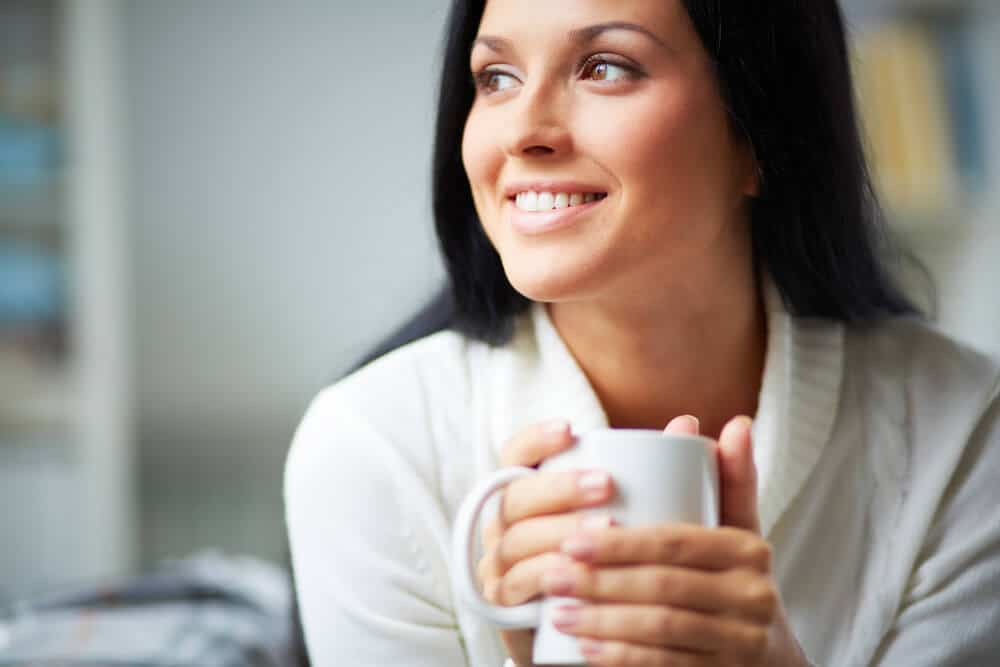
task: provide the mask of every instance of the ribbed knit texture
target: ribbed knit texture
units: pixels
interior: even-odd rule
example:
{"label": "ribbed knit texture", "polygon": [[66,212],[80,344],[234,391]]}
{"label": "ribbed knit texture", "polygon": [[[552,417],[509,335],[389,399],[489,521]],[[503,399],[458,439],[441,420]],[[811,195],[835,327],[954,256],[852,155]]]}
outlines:
{"label": "ribbed knit texture", "polygon": [[[917,322],[900,320],[851,331],[836,323],[791,318],[769,285],[767,357],[753,436],[759,472],[759,509],[765,534],[774,549],[774,574],[794,632],[812,661],[821,666],[933,667],[990,664],[1000,653],[1000,513],[1000,407],[997,366]],[[512,343],[496,349],[445,331],[397,350],[319,394],[297,431],[285,470],[286,511],[305,636],[315,665],[404,665],[411,667],[496,667],[506,658],[495,628],[457,604],[450,587],[449,533],[458,504],[476,481],[497,468],[502,445],[521,428],[543,419],[566,418],[578,433],[608,425],[597,397],[541,305],[521,318]]]}

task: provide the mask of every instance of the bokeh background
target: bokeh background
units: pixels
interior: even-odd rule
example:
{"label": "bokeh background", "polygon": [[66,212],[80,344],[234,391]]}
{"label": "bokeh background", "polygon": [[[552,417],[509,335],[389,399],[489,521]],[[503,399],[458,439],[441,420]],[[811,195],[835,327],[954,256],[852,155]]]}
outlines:
{"label": "bokeh background", "polygon": [[[59,586],[146,571],[164,558],[185,556],[210,548],[286,563],[280,469],[294,428],[313,395],[422,304],[442,278],[429,216],[429,169],[436,77],[447,0],[3,0],[0,4],[0,603]],[[1000,5],[994,0],[851,0],[846,3],[870,148],[894,233],[924,261],[937,288],[930,298],[919,271],[906,272],[945,330],[992,354],[1000,354],[1000,34]]]}

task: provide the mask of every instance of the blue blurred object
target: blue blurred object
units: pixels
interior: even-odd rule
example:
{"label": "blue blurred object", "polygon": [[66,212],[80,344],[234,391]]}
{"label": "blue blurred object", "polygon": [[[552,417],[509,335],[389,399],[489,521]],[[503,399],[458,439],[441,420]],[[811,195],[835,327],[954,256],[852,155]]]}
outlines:
{"label": "blue blurred object", "polygon": [[0,186],[29,186],[47,183],[59,167],[60,157],[59,131],[54,127],[35,123],[15,121],[9,117],[0,116]]}
{"label": "blue blurred object", "polygon": [[0,326],[49,323],[61,319],[66,305],[65,299],[64,270],[59,258],[50,252],[25,242],[0,241]]}
{"label": "blue blurred object", "polygon": [[987,188],[989,180],[985,138],[981,116],[981,100],[974,71],[976,55],[973,51],[968,26],[963,23],[945,25],[941,28],[940,35],[946,84],[951,108],[951,120],[955,143],[957,163],[962,180],[969,191],[975,193],[983,192]]}

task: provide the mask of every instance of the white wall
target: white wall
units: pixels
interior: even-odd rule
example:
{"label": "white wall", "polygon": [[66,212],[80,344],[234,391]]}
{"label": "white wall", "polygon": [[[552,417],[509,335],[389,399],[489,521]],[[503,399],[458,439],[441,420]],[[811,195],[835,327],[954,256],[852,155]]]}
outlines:
{"label": "white wall", "polygon": [[[425,298],[440,277],[429,213],[429,168],[438,60],[446,0],[360,2],[320,0],[178,0],[169,2],[135,1],[124,4],[131,172],[130,178],[139,435],[142,460],[147,556],[203,543],[267,552],[280,529],[280,463],[294,427],[312,395]],[[243,519],[228,510],[243,507]]]}

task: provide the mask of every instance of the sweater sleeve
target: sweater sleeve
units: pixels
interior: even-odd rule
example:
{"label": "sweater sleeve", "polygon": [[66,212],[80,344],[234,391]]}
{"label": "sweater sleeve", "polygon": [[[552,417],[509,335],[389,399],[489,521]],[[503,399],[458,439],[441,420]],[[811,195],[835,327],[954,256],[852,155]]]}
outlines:
{"label": "sweater sleeve", "polygon": [[284,493],[290,545],[304,635],[314,665],[409,665],[415,667],[463,667],[468,664],[446,582],[441,579],[447,568],[434,532],[446,524],[425,470],[416,470],[412,461],[346,404],[333,388],[322,393],[311,405],[294,438],[286,464]]}
{"label": "sweater sleeve", "polygon": [[915,570],[912,575],[905,600],[892,630],[886,637],[874,663],[880,667],[974,667],[995,663],[1000,653],[1000,514],[996,511],[1000,501],[1000,403],[994,394],[994,400],[969,443],[932,524]]}

